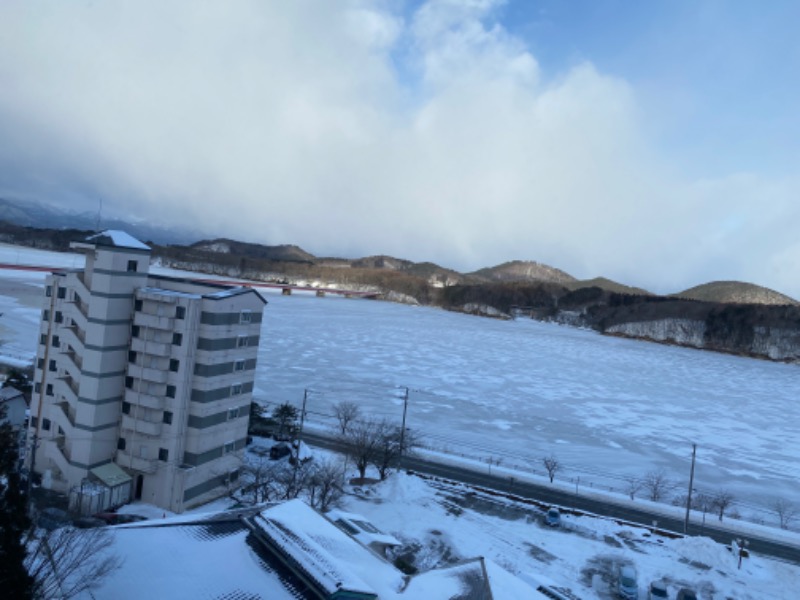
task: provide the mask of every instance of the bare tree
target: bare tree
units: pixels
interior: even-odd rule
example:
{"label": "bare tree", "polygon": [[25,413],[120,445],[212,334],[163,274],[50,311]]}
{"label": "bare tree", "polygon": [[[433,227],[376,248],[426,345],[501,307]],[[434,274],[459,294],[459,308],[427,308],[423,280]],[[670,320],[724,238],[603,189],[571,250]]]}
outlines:
{"label": "bare tree", "polygon": [[632,501],[635,500],[635,495],[644,487],[644,483],[642,479],[638,477],[634,476],[630,476],[626,478],[626,491]]}
{"label": "bare tree", "polygon": [[386,426],[384,421],[380,421],[373,419],[355,421],[348,430],[346,437],[347,445],[347,454],[353,460],[361,478],[365,479],[367,467],[374,461]]}
{"label": "bare tree", "polygon": [[241,491],[242,499],[246,498],[253,504],[259,504],[280,498],[282,494],[278,481],[277,470],[286,467],[285,462],[272,461],[265,457],[253,457],[246,455],[241,471],[242,484]]}
{"label": "bare tree", "polygon": [[315,464],[312,470],[311,475],[308,481],[308,489],[309,501],[312,506],[324,512],[328,510],[332,504],[338,501],[343,492],[340,484],[343,474],[343,466],[332,460],[324,460]]}
{"label": "bare tree", "polygon": [[561,466],[558,460],[555,456],[551,454],[552,455],[542,458],[542,463],[544,467],[547,472],[549,479],[551,483],[553,482],[556,474],[561,468]]}
{"label": "bare tree", "polygon": [[407,429],[404,436],[400,427],[394,427],[384,420],[380,425],[378,434],[379,438],[372,460],[372,463],[378,471],[381,480],[385,480],[391,468],[399,464],[400,458],[409,453],[411,449],[417,445],[418,441],[416,434],[412,430]]}
{"label": "bare tree", "polygon": [[647,472],[642,481],[642,487],[648,492],[648,498],[652,501],[657,502],[661,500],[666,492],[673,486],[663,470]]}
{"label": "bare tree", "polygon": [[358,404],[352,401],[342,401],[334,404],[334,413],[338,422],[342,436],[346,435],[348,426],[359,418],[360,410]]}
{"label": "bare tree", "polygon": [[782,498],[778,498],[773,502],[772,507],[779,519],[779,524],[782,529],[788,529],[791,523],[798,516],[798,507],[793,503]]}
{"label": "bare tree", "polygon": [[27,558],[27,564],[29,571],[35,580],[35,590],[34,597],[68,599],[89,591],[98,586],[103,579],[122,565],[121,559],[107,551],[111,543],[111,536],[105,528],[85,529],[76,529],[68,527],[48,532],[34,539],[30,545],[31,551]]}
{"label": "bare tree", "polygon": [[733,494],[728,491],[724,490],[714,494],[712,501],[712,508],[718,515],[720,521],[722,522],[725,511],[732,505],[734,498]]}

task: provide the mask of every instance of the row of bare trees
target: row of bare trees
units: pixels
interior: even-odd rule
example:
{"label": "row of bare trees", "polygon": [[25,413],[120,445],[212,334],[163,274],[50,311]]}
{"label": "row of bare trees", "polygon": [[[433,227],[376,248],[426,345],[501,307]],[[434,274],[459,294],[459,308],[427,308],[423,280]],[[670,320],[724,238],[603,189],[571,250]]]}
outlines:
{"label": "row of bare trees", "polygon": [[[659,502],[665,500],[670,492],[677,488],[677,483],[671,480],[663,470],[655,470],[647,473],[643,476],[630,476],[625,479],[625,491],[631,500],[635,500],[638,493],[644,492],[648,501]],[[725,515],[733,505],[736,497],[728,490],[721,490],[711,494],[701,492],[691,498],[691,508],[702,512],[704,522],[706,513],[714,513],[721,522]],[[772,512],[777,516],[780,527],[786,530],[800,515],[800,508],[794,503],[781,498],[776,498],[770,507]],[[541,459],[541,463],[548,476],[550,482],[553,482],[557,473],[562,470],[562,465],[556,456],[551,454]],[[687,503],[687,494],[673,497],[672,504],[685,507]]]}

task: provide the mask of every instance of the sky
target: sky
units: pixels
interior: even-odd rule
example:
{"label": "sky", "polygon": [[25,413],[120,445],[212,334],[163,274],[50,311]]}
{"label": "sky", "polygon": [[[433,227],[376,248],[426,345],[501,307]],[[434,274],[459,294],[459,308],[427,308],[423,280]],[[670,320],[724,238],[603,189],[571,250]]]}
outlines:
{"label": "sky", "polygon": [[678,0],[641,3],[612,0],[444,0],[421,2],[394,0],[184,2],[180,1],[30,2],[10,0],[0,6],[0,197],[35,199],[71,209],[96,212],[101,202],[105,216],[136,219],[264,244],[296,244],[319,256],[356,257],[383,254],[469,271],[515,259],[540,261],[585,279],[600,275],[663,294],[713,280],[746,280],[799,298],[800,150],[800,47],[796,34],[800,5],[790,0],[759,3]]}

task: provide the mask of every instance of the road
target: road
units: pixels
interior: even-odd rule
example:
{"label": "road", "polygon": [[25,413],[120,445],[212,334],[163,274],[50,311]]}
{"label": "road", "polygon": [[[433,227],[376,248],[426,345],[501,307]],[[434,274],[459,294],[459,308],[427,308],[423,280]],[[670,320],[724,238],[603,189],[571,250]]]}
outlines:
{"label": "road", "polygon": [[[683,535],[684,520],[672,518],[640,508],[614,503],[612,499],[602,501],[541,484],[512,480],[507,476],[499,476],[453,465],[447,465],[416,457],[403,458],[403,468],[422,474],[487,489],[504,494],[509,494],[545,505],[553,505],[637,524],[651,528],[656,520],[659,531]],[[749,548],[752,552],[790,562],[800,565],[800,547],[766,538],[748,536]],[[688,535],[704,535],[726,545],[741,534],[726,528],[713,521],[707,521],[704,527],[690,522]],[[305,431],[302,438],[307,444],[342,453],[345,449],[345,445],[340,440]]]}

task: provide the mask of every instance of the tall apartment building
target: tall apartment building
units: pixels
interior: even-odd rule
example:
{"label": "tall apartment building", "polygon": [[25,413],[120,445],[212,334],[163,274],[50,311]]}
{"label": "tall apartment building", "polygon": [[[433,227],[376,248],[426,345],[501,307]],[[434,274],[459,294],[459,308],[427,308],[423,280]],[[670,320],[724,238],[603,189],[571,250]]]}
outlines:
{"label": "tall apartment building", "polygon": [[149,273],[150,248],[122,231],[106,231],[71,246],[85,254],[85,269],[56,272],[47,277],[29,425],[29,466],[43,477],[43,485],[74,496],[79,489],[82,505],[86,489],[108,488],[103,504],[118,504],[137,498],[178,513],[220,495],[236,483],[246,439],[263,311],[266,300],[257,292],[248,288],[207,284]]}

